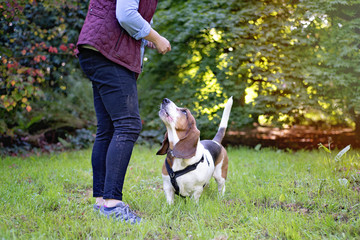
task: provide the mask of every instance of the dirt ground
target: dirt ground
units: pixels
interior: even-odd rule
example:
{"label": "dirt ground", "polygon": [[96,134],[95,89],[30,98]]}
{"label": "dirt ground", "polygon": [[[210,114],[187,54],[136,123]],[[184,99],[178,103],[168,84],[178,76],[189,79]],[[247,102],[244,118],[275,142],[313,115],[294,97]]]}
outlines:
{"label": "dirt ground", "polygon": [[223,141],[223,145],[241,145],[253,147],[259,144],[263,147],[274,147],[280,149],[291,149],[295,150],[306,149],[317,149],[320,142],[327,147],[330,145],[331,149],[337,148],[341,149],[350,144],[352,148],[356,148],[360,149],[360,136],[356,136],[355,132],[349,128],[342,128],[320,129],[309,126],[295,126],[291,128],[284,129],[265,127],[257,127],[250,129],[244,129],[240,131],[228,131]]}

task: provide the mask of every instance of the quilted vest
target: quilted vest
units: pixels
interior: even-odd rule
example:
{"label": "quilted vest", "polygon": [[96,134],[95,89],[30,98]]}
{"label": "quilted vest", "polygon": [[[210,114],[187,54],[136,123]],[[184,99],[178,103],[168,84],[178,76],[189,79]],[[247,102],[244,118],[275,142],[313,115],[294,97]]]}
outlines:
{"label": "quilted vest", "polygon": [[[112,61],[127,68],[135,73],[140,74],[141,70],[141,40],[136,40],[129,35],[120,25],[116,17],[116,0],[90,0],[88,12],[77,43],[77,48],[81,45],[89,45],[95,48],[107,58]],[[157,0],[140,0],[138,10],[140,14],[146,21],[150,22],[155,12],[157,4]]]}

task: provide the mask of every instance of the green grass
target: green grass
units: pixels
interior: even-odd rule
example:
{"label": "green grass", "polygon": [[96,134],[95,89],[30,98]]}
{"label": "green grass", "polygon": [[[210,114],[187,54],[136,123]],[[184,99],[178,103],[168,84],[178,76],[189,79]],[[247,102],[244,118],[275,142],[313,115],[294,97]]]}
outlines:
{"label": "green grass", "polygon": [[164,158],[155,155],[157,149],[136,146],[127,174],[124,189],[124,199],[146,222],[135,226],[102,218],[92,211],[93,198],[91,197],[92,177],[89,150],[21,158],[7,157],[0,160],[0,239],[360,239],[360,153],[352,149],[338,161],[334,160],[335,154],[324,151],[312,151],[286,152],[268,149],[256,150],[245,148],[228,148],[230,163],[225,196],[221,198],[216,193],[216,184],[213,179],[201,197],[199,203],[177,197],[173,206],[167,206],[162,189],[161,168]]}

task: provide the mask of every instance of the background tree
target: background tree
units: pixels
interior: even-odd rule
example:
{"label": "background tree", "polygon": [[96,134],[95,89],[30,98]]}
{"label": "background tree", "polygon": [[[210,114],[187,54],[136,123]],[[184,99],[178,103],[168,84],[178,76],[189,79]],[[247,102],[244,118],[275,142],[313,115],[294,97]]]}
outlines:
{"label": "background tree", "polygon": [[[354,30],[358,21],[356,8],[359,1],[340,2],[336,1],[317,2],[303,1],[221,1],[199,1],[190,0],[181,2],[165,1],[160,2],[155,21],[156,28],[172,41],[172,52],[164,56],[149,53],[140,85],[142,90],[154,88],[154,91],[141,91],[141,100],[143,112],[149,127],[158,127],[162,125],[157,119],[157,110],[150,107],[153,102],[160,104],[162,97],[168,97],[193,109],[199,119],[199,125],[203,128],[201,133],[208,138],[219,120],[218,111],[227,97],[233,95],[235,102],[232,113],[232,127],[236,129],[256,123],[278,125],[304,124],[309,118],[317,119],[313,116],[329,113],[336,117],[326,121],[332,124],[341,122],[347,124],[346,119],[338,114],[334,114],[334,109],[349,116],[353,115],[352,121],[356,120],[356,90],[355,85],[360,83],[357,73],[358,55],[358,36]],[[344,15],[345,8],[352,20],[346,23],[333,15],[339,14]],[[338,59],[346,55],[346,66],[340,66]],[[338,103],[333,108],[329,108],[329,102]],[[327,76],[336,76],[330,82]],[[351,88],[347,90],[342,88],[344,84]],[[339,94],[334,96],[333,91]]]}
{"label": "background tree", "polygon": [[86,13],[88,5],[86,1],[68,1],[64,2],[50,1],[28,1],[18,0],[14,1],[8,1],[0,4],[0,23],[2,27],[0,31],[0,63],[0,134],[12,135],[17,134],[24,135],[42,133],[50,130],[64,127],[77,128],[85,126],[87,120],[91,119],[88,114],[92,114],[92,103],[86,101],[92,93],[85,83],[81,86],[83,81],[77,60],[74,55],[74,47]]}
{"label": "background tree", "polygon": [[317,93],[317,99],[321,111],[327,114],[334,123],[347,124],[352,123],[355,127],[356,133],[360,135],[360,67],[360,1],[356,0],[354,1],[328,1],[324,4],[317,5],[310,1],[306,1],[303,3],[308,9],[307,21],[309,25],[306,29],[309,38],[314,38],[314,46],[312,49],[312,58],[305,65],[308,72],[307,80],[312,82]]}
{"label": "background tree", "polygon": [[[287,1],[191,1],[177,2],[167,1],[161,2],[155,20],[156,28],[160,31],[166,33],[167,38],[172,39],[172,52],[166,56],[149,55],[143,78],[147,80],[139,84],[147,89],[151,86],[155,86],[155,91],[143,94],[141,99],[154,99],[160,103],[161,99],[167,95],[180,103],[190,107],[198,114],[202,128],[202,134],[209,137],[216,123],[220,118],[217,114],[222,102],[229,96],[234,96],[235,102],[232,113],[232,127],[237,128],[247,126],[259,121],[277,123],[289,123],[294,122],[302,116],[307,104],[313,105],[316,100],[308,96],[307,84],[304,80],[303,66],[301,60],[309,56],[309,51],[303,50],[310,47],[310,40],[306,38],[301,30],[302,15],[294,16],[296,5]],[[156,124],[156,110],[144,113],[152,124]],[[150,110],[146,105],[143,109]]]}
{"label": "background tree", "polygon": [[[328,125],[340,124],[354,127],[359,132],[359,22],[359,0],[343,1],[338,0],[322,1],[295,0],[291,1],[219,0],[195,0],[177,1],[165,0],[159,2],[154,22],[156,29],[171,40],[172,51],[164,56],[147,49],[144,69],[139,80],[140,111],[144,122],[143,137],[161,136],[164,129],[157,115],[159,105],[165,96],[181,105],[189,107],[196,116],[203,137],[211,137],[220,120],[223,104],[229,96],[234,96],[234,103],[230,124],[232,129],[251,127],[255,124],[267,124],[273,126],[284,126],[298,124],[318,124],[313,121],[319,119]],[[50,129],[79,128],[95,126],[92,103],[91,86],[82,73],[73,52],[77,39],[87,11],[88,1],[33,1],[17,0],[0,4],[0,24],[4,26],[0,30],[0,135],[30,135],[47,133]],[[51,135],[55,142],[59,135]]]}

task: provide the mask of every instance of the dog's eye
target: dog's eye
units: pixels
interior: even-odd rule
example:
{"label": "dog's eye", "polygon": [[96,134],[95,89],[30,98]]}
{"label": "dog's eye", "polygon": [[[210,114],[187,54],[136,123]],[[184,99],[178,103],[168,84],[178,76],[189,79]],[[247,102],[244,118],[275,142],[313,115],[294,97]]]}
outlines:
{"label": "dog's eye", "polygon": [[180,111],[185,114],[186,115],[187,115],[187,111],[183,109]]}

